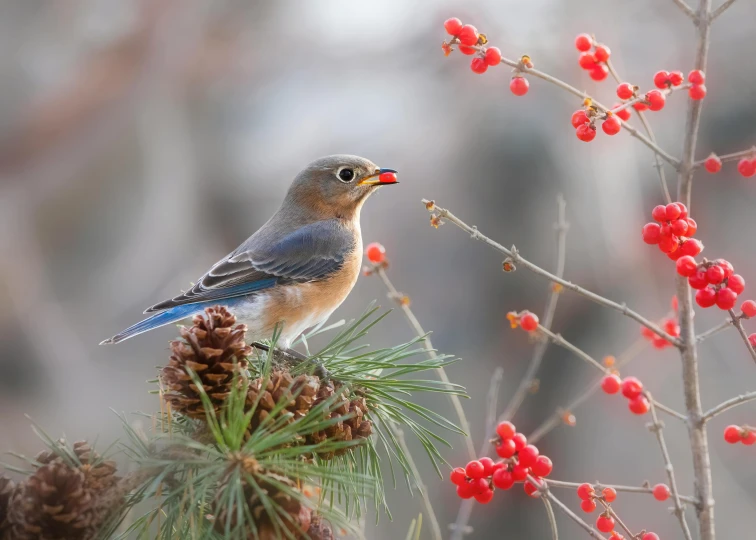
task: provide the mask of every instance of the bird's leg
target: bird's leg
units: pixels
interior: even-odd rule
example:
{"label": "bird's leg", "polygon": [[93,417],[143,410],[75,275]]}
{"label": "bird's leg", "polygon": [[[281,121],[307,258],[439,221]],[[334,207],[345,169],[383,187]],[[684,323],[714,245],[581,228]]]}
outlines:
{"label": "bird's leg", "polygon": [[[284,349],[273,349],[273,358],[277,361],[294,365],[299,365],[306,362],[315,364],[313,373],[321,379],[326,380],[330,378],[330,374],[321,361],[313,361],[301,353],[293,349],[288,348]],[[271,350],[269,346],[259,342],[252,342],[251,345],[255,348],[268,352]]]}

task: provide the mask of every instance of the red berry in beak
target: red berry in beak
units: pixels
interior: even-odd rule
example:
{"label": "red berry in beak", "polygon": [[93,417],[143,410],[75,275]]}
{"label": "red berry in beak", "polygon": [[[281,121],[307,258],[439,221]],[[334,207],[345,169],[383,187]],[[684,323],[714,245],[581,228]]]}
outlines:
{"label": "red berry in beak", "polygon": [[379,175],[379,179],[380,183],[396,183],[397,181],[397,177],[396,173],[390,172],[384,172]]}

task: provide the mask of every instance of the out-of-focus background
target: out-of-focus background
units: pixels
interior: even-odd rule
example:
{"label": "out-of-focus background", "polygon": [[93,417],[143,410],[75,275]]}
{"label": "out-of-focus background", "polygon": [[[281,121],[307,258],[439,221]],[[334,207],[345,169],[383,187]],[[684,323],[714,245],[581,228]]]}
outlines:
{"label": "out-of-focus background", "polygon": [[[489,235],[548,268],[554,264],[556,195],[563,192],[569,207],[567,278],[658,319],[668,312],[674,288],[670,261],[640,241],[640,229],[661,197],[650,151],[625,134],[581,144],[568,122],[578,100],[534,78],[527,97],[510,95],[506,67],[475,76],[466,56],[442,56],[443,20],[452,15],[477,25],[511,59],[528,52],[537,66],[611,102],[614,83],[594,83],[577,66],[574,35],[588,31],[610,46],[622,77],[648,88],[657,69],[691,69],[694,28],[672,1],[515,0],[353,2],[349,1],[29,0],[0,3],[0,448],[32,454],[41,449],[25,413],[54,435],[112,441],[122,430],[112,411],[154,411],[159,405],[146,382],[167,359],[166,343],[176,332],[167,327],[111,348],[96,343],[138,320],[144,307],[178,292],[265,222],[280,202],[292,177],[312,159],[331,153],[355,153],[400,171],[401,186],[384,190],[367,203],[362,220],[364,239],[386,245],[395,284],[412,297],[412,306],[441,351],[463,358],[448,371],[473,397],[465,402],[475,441],[482,440],[488,383],[496,365],[506,370],[499,402],[511,395],[533,350],[524,333],[510,331],[505,316],[509,310],[542,310],[549,284],[525,272],[501,273],[501,257],[450,225],[432,230],[420,198],[433,198]],[[556,479],[612,483],[666,482],[656,441],[621,398],[597,395],[575,411],[576,427],[560,426],[538,444],[555,462]],[[729,9],[714,26],[698,157],[741,150],[756,142],[756,70],[752,61],[756,4],[742,0]],[[727,256],[756,292],[756,181],[739,177],[731,163],[718,175],[696,174],[692,211],[709,257]],[[752,447],[725,445],[721,435],[725,423],[756,423],[756,407],[743,406],[711,422],[711,440],[717,519],[721,538],[748,538],[756,526],[756,456]],[[554,329],[596,357],[618,355],[639,338],[638,325],[567,292],[560,301]],[[705,343],[701,350],[702,393],[705,407],[756,387],[756,369],[734,331],[728,331]],[[583,388],[594,374],[577,358],[552,346],[546,355],[538,394],[530,397],[514,421],[526,434]],[[474,510],[472,538],[546,538],[548,533],[542,506],[515,489]],[[623,373],[638,375],[660,401],[681,410],[680,362],[674,352],[647,349]],[[664,539],[681,537],[675,519],[652,497],[623,495],[615,506],[632,528],[654,530]],[[367,522],[368,538],[401,538],[422,506],[401,487],[391,497],[395,521]],[[687,96],[680,92],[651,120],[662,147],[679,155]],[[667,437],[683,494],[693,492],[686,429],[667,419]],[[459,502],[447,480],[437,479],[414,447],[442,525],[453,521]],[[378,279],[363,277],[335,317],[356,317],[372,299],[391,305]],[[391,345],[412,337],[398,311],[370,334],[373,345]],[[697,312],[699,331],[724,320],[716,309]],[[450,437],[449,462],[466,462],[461,441]],[[435,396],[423,402],[452,418],[451,405]],[[563,538],[582,538],[582,532],[559,516]],[[564,499],[577,510],[577,497],[566,491]]]}

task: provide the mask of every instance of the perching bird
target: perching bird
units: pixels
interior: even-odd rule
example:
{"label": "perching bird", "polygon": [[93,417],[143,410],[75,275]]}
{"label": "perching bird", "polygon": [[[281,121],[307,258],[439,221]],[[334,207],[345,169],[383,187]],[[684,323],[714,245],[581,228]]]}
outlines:
{"label": "perching bird", "polygon": [[277,324],[282,324],[279,342],[285,348],[305,330],[326,320],[348,295],[355,284],[361,268],[362,243],[359,219],[362,206],[367,198],[381,185],[397,184],[395,170],[380,168],[367,159],[349,155],[334,155],[315,160],[296,176],[281,206],[271,219],[236,249],[218,262],[187,292],[148,308],[145,313],[156,313],[100,344],[114,344],[148,331],[195,315],[212,305],[224,305],[248,326],[248,336],[253,341],[270,338]]}

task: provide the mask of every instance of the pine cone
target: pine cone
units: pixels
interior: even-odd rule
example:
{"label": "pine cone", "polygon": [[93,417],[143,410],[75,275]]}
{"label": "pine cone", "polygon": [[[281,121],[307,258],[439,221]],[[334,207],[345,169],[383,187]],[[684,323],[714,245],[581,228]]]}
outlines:
{"label": "pine cone", "polygon": [[16,484],[9,478],[5,476],[0,476],[0,538],[2,538],[4,533],[7,528],[7,521],[9,506],[9,502]]}
{"label": "pine cone", "polygon": [[[250,384],[247,397],[247,404],[252,407],[257,401],[257,408],[249,426],[250,432],[254,431],[268,418],[275,407],[283,400],[288,404],[279,413],[292,413],[291,422],[308,414],[313,407],[330,398],[342,388],[340,384],[322,380],[314,375],[300,375],[293,377],[286,369],[276,369],[270,375],[267,381],[263,378],[258,378]],[[324,420],[353,414],[350,418],[340,421],[324,430],[308,434],[300,441],[292,441],[291,445],[300,442],[310,445],[328,440],[337,441],[369,437],[372,432],[371,422],[363,419],[368,410],[364,397],[352,395],[350,400],[346,392],[341,392],[336,403],[332,405],[330,412],[324,415]],[[318,454],[321,459],[328,459],[346,452],[345,448],[338,451]]]}
{"label": "pine cone", "polygon": [[319,515],[313,515],[311,521],[310,527],[307,531],[307,535],[310,540],[334,540],[333,526]]}
{"label": "pine cone", "polygon": [[171,341],[171,357],[168,365],[161,369],[160,378],[167,390],[163,398],[169,402],[175,411],[194,418],[205,419],[206,412],[200,397],[201,393],[186,370],[188,368],[195,372],[212,404],[215,411],[219,411],[230,391],[235,375],[244,376],[244,370],[247,366],[246,357],[251,354],[251,348],[245,342],[246,326],[242,324],[236,325],[236,317],[223,307],[218,306],[205,309],[206,316],[194,316],[192,328],[180,327],[180,332],[183,339]]}
{"label": "pine cone", "polygon": [[[251,530],[246,537],[250,540],[277,540],[281,538],[303,538],[305,533],[311,526],[311,509],[301,503],[299,499],[281,490],[277,486],[282,484],[294,491],[298,491],[296,482],[286,476],[262,469],[254,460],[247,460],[254,463],[252,469],[245,467],[247,473],[254,476],[257,488],[250,486],[242,475],[242,486],[245,502],[257,528],[257,534],[253,533],[248,525],[243,524],[244,530]],[[239,525],[236,520],[239,514],[235,504],[221,501],[229,501],[228,497],[223,497],[227,484],[220,485],[215,501],[215,529],[220,532],[225,531],[227,526],[234,531]],[[278,519],[270,516],[258,493],[258,489],[263,491],[267,500],[279,508]],[[288,530],[288,534],[281,530],[281,523]],[[280,516],[281,512],[287,513],[289,517]],[[279,526],[274,526],[274,520]]]}

